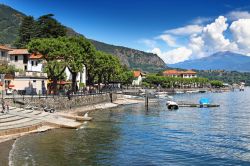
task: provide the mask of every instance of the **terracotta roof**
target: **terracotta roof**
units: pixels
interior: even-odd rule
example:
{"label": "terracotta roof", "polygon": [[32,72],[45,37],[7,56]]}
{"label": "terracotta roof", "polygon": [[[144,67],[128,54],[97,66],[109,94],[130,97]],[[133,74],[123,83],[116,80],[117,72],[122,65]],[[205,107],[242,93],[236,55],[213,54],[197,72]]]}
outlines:
{"label": "terracotta roof", "polygon": [[0,50],[8,51],[12,50],[11,49],[3,45],[0,45]]}
{"label": "terracotta roof", "polygon": [[174,75],[187,74],[195,74],[197,73],[191,70],[183,71],[171,70],[167,70],[162,73],[165,75]]}
{"label": "terracotta roof", "polygon": [[139,71],[133,71],[134,78],[135,77],[139,77],[141,74],[141,72]]}
{"label": "terracotta roof", "polygon": [[181,74],[179,71],[175,70],[167,70],[163,72],[163,74],[168,75],[176,75]]}
{"label": "terracotta roof", "polygon": [[11,51],[9,51],[9,54],[12,55],[19,55],[30,54],[27,49],[14,49]]}
{"label": "terracotta roof", "polygon": [[183,71],[182,74],[195,74],[197,73],[191,70],[187,70],[189,71]]}
{"label": "terracotta roof", "polygon": [[43,57],[42,54],[34,54],[34,53],[30,55],[29,59],[41,59]]}

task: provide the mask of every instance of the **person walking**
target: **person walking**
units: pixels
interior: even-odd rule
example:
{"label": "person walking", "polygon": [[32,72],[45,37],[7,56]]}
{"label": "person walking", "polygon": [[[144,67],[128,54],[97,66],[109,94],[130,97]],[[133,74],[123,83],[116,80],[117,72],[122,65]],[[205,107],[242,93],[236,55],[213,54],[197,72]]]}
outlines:
{"label": "person walking", "polygon": [[4,113],[5,111],[5,103],[3,99],[2,102],[2,111],[0,112]]}
{"label": "person walking", "polygon": [[7,103],[6,106],[6,113],[9,113],[9,103]]}

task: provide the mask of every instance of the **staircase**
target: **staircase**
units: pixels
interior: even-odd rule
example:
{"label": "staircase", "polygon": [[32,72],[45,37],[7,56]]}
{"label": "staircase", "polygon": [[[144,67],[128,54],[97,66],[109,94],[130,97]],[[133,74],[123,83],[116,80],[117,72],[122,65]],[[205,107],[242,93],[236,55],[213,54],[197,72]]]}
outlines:
{"label": "staircase", "polygon": [[56,114],[52,114],[47,112],[35,110],[29,110],[21,108],[11,107],[10,108],[9,112],[4,113],[0,113],[0,136],[23,133],[25,132],[29,132],[35,130],[44,125],[47,125],[55,127],[74,128],[80,127],[82,123],[77,122],[74,120],[65,118],[60,116]]}

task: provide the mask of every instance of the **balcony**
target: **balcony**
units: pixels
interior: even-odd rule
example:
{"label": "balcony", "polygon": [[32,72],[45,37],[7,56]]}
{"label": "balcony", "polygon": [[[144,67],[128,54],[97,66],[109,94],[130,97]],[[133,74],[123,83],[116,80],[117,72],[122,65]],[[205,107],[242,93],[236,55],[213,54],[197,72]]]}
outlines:
{"label": "balcony", "polygon": [[38,77],[41,78],[39,77],[46,78],[47,78],[47,73],[39,72],[28,72],[22,71],[24,72],[15,72],[15,77]]}

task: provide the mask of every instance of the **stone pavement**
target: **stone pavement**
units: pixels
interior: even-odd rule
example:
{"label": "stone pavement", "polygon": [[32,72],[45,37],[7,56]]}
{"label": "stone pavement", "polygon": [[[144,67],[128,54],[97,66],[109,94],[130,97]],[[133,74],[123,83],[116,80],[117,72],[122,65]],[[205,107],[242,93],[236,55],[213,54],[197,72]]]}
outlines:
{"label": "stone pavement", "polygon": [[9,112],[4,113],[0,113],[0,136],[1,136],[20,133],[24,132],[28,132],[34,130],[35,130],[44,125],[48,125],[54,127],[72,128],[76,128],[81,127],[82,123],[75,120],[63,117],[55,113],[50,113],[42,111],[36,110],[26,110],[22,108],[10,107],[10,108]]}

